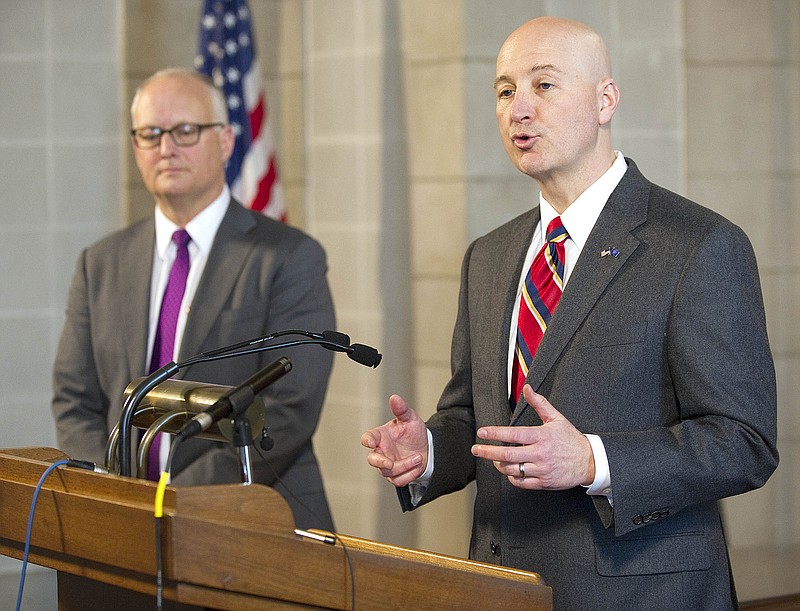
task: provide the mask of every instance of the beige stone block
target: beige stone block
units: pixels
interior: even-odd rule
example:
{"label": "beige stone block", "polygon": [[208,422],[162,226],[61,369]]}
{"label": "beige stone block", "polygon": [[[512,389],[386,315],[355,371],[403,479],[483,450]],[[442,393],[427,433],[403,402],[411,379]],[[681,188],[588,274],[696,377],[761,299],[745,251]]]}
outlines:
{"label": "beige stone block", "polygon": [[741,600],[754,600],[797,592],[797,577],[800,566],[800,524],[797,519],[796,508],[800,498],[800,444],[796,440],[779,444],[781,462],[773,476],[762,489],[724,500],[723,505],[726,529],[735,581]]}
{"label": "beige stone block", "polygon": [[706,0],[702,2],[684,2],[686,47],[687,59],[693,63],[716,62],[772,62],[800,59],[800,3],[789,1]]}
{"label": "beige stone block", "polygon": [[279,70],[282,75],[290,75],[295,76],[303,73],[304,50],[303,0],[280,0],[280,28],[278,54],[279,58]]}
{"label": "beige stone block", "polygon": [[463,54],[464,41],[463,4],[462,0],[405,0],[398,4],[402,37],[402,47],[406,58],[410,63],[450,60],[460,58]]}
{"label": "beige stone block", "polygon": [[390,126],[384,126],[386,108],[397,107],[397,100],[385,101],[386,89],[383,84],[384,79],[400,79],[402,74],[388,74],[384,76],[384,56],[382,52],[367,49],[357,53],[354,57],[353,62],[356,83],[355,104],[349,111],[356,114],[357,124],[354,132],[374,141],[381,139]]}
{"label": "beige stone block", "polygon": [[[47,27],[48,23],[55,25],[49,31],[52,43],[52,53],[57,57],[102,57],[106,61],[116,56],[120,48],[118,30],[114,27],[119,21],[120,3],[103,0],[83,0],[79,2],[57,2],[47,6],[51,13],[48,20],[41,19],[41,23]],[[19,18],[28,13],[38,16],[42,16],[42,8],[27,2],[24,10],[20,10],[17,15],[3,13],[1,18],[4,22],[8,17],[12,17],[15,23],[24,25],[24,21]],[[9,2],[4,2],[4,10]],[[86,27],[90,23],[95,27]]]}
{"label": "beige stone block", "polygon": [[768,333],[774,357],[800,353],[800,328],[796,323],[797,316],[795,304],[800,303],[800,274],[791,270],[774,270],[769,268],[761,270],[761,282],[765,305]]}
{"label": "beige stone block", "polygon": [[614,129],[614,148],[622,151],[625,156],[633,159],[644,176],[654,183],[681,194],[685,195],[688,191],[686,173],[684,137],[682,131],[676,130],[661,131],[657,130],[636,130]]}
{"label": "beige stone block", "polygon": [[407,123],[409,138],[409,170],[412,177],[450,177],[464,175],[464,106],[461,94],[463,86],[463,65],[458,62],[407,67]]}
{"label": "beige stone block", "polygon": [[353,228],[339,227],[327,227],[323,225],[316,225],[311,233],[322,244],[326,251],[328,262],[328,280],[337,310],[359,310],[362,302],[358,294],[358,285],[365,280],[358,268],[358,258],[359,254],[353,246],[359,235]]}
{"label": "beige stone block", "polygon": [[304,196],[305,190],[302,182],[298,183],[290,181],[284,180],[280,172],[280,164],[279,167],[279,178],[283,192],[287,215],[286,223],[290,225],[305,230],[307,225],[304,202]]}
{"label": "beige stone block", "polygon": [[648,46],[623,47],[616,52],[615,73],[618,79],[621,97],[619,111],[613,121],[618,121],[627,129],[654,131],[676,130],[682,125],[685,93],[681,49],[674,45],[652,43]]}
{"label": "beige stone block", "polygon": [[[381,134],[377,133],[367,137],[359,143],[358,157],[354,160],[356,173],[355,177],[357,188],[351,195],[352,204],[357,211],[359,223],[370,228],[377,228],[382,218],[382,206],[393,205],[388,201],[393,195],[386,193],[387,189],[384,181],[385,153]],[[386,171],[391,172],[395,169],[388,167]]]}
{"label": "beige stone block", "polygon": [[800,546],[778,545],[776,546],[735,548],[730,550],[731,563],[739,602],[757,601],[761,603],[764,599],[797,594],[797,578],[800,573]]}
{"label": "beige stone block", "polygon": [[[45,45],[46,36],[50,33],[50,24],[54,23],[52,14],[67,3],[54,6],[44,0],[6,0],[0,4],[0,53],[4,56],[15,54],[22,54],[43,56],[47,49]],[[74,29],[61,32],[56,26],[51,33],[57,37],[60,33],[66,36],[71,35],[76,38]]]}
{"label": "beige stone block", "polygon": [[415,344],[414,348],[415,360],[418,364],[427,364],[450,365],[450,347],[453,329],[456,317],[459,283],[458,279],[428,279],[416,278],[413,285],[414,299],[414,332]]}
{"label": "beige stone block", "polygon": [[355,204],[353,195],[358,192],[358,160],[360,156],[360,148],[357,144],[344,141],[330,141],[324,144],[313,144],[306,152],[310,162],[310,185],[311,191],[307,194],[311,199],[309,214],[313,221],[313,225],[329,223],[347,223],[354,224],[359,222],[357,205]]}
{"label": "beige stone block", "polygon": [[412,186],[411,195],[411,226],[412,268],[415,275],[431,275],[455,277],[459,276],[462,258],[467,245],[465,207],[465,190],[463,181],[451,181],[431,182],[415,181]]}
{"label": "beige stone block", "polygon": [[358,8],[361,4],[361,0],[338,0],[334,3],[327,0],[312,0],[307,3],[308,9],[304,17],[310,20],[311,26],[311,46],[316,52],[333,53],[348,52],[354,45],[360,43],[359,32]]}
{"label": "beige stone block", "polygon": [[[782,66],[729,66],[691,66],[687,71],[687,140],[688,162],[692,174],[734,175],[739,173],[782,172],[797,170],[800,165],[800,106],[796,102],[800,94],[800,71]],[[757,83],[755,94],[744,91],[753,83]]]}
{"label": "beige stone block", "polygon": [[[318,428],[314,438],[314,442],[322,463],[326,465],[324,472],[332,478],[341,479],[351,478],[366,482],[372,479],[373,475],[377,475],[366,460],[367,450],[360,445],[360,437],[367,428],[361,425],[365,414],[378,411],[377,400],[354,400],[329,394],[324,407]],[[377,371],[372,371],[374,377],[380,376]],[[354,368],[357,364],[349,362]]]}
{"label": "beige stone block", "polygon": [[281,25],[281,3],[274,0],[251,0],[248,4],[250,10],[256,58],[260,65],[263,80],[274,78],[280,73],[280,60],[279,53],[282,34]]}
{"label": "beige stone block", "polygon": [[[350,535],[383,542],[389,542],[382,534],[384,523],[401,515],[393,487],[384,481],[376,471],[368,480],[349,480],[345,478],[331,479],[326,477],[325,482],[328,498],[337,531]],[[394,505],[387,504],[383,498],[389,493],[394,495]],[[325,476],[325,468],[322,475]]]}
{"label": "beige stone block", "polygon": [[351,267],[351,272],[355,272],[360,279],[356,291],[357,298],[361,309],[374,310],[380,307],[382,294],[381,283],[383,274],[407,275],[407,270],[401,267],[397,268],[391,267],[389,263],[382,261],[380,249],[381,237],[376,227],[372,226],[367,226],[360,231],[355,243],[354,261],[355,265]]}
{"label": "beige stone block", "polygon": [[793,546],[800,547],[800,522],[797,518],[796,510],[800,501],[800,439],[796,436],[779,440],[780,463],[776,471],[765,487],[769,486],[773,492],[773,504],[772,508],[774,519],[772,523],[774,536],[768,544],[784,547]]}
{"label": "beige stone block", "polygon": [[[726,536],[731,547],[747,547],[768,545],[773,544],[776,513],[775,508],[775,494],[779,491],[769,482],[763,488],[725,499],[722,504]],[[752,520],[753,516],[759,516],[759,520]]]}
{"label": "beige stone block", "polygon": [[348,53],[344,55],[328,55],[318,54],[311,57],[311,72],[309,80],[310,88],[308,101],[312,123],[305,126],[313,141],[334,136],[343,137],[350,137],[361,130],[360,99],[361,89],[359,85],[362,74],[357,72],[354,57]]}
{"label": "beige stone block", "polygon": [[451,378],[451,373],[449,365],[439,364],[427,364],[422,364],[415,368],[415,377],[416,399],[414,407],[418,414],[424,419],[429,418],[435,411],[442,392],[445,386]]}
{"label": "beige stone block", "polygon": [[[800,229],[800,180],[789,177],[769,174],[759,175],[744,175],[717,177],[699,177],[691,180],[689,190],[690,198],[718,212],[740,226],[748,235],[755,251],[760,268],[795,269],[800,265],[800,243],[797,238]],[[778,249],[774,247],[776,243],[782,246]]]}
{"label": "beige stone block", "polygon": [[416,545],[419,549],[465,558],[468,556],[474,498],[473,487],[471,486],[464,490],[441,497],[434,503],[427,505],[419,517]]}
{"label": "beige stone block", "polygon": [[[788,353],[788,355],[779,355],[774,357],[776,371],[778,402],[778,438],[780,443],[785,444],[797,443],[800,438],[800,412],[797,408],[797,399],[800,395],[800,357]],[[800,463],[794,463],[793,468],[800,469]]]}
{"label": "beige stone block", "polygon": [[154,205],[154,201],[152,195],[145,189],[143,183],[135,186],[129,187],[128,192],[129,195],[126,214],[126,225],[151,216],[153,215]]}
{"label": "beige stone block", "polygon": [[144,76],[166,66],[192,67],[197,50],[199,27],[199,20],[202,4],[196,0],[126,0],[124,7],[125,30],[124,32],[125,64],[130,72]]}
{"label": "beige stone block", "polygon": [[[352,361],[344,353],[336,354],[333,371],[330,378],[330,384],[328,392],[328,400],[344,404],[360,405],[368,402],[371,405],[380,405],[384,399],[382,389],[382,369],[369,368]],[[357,341],[358,334],[352,329],[341,326],[342,332],[349,332],[354,343],[366,343]],[[384,364],[379,367],[383,368]]]}
{"label": "beige stone block", "polygon": [[[640,42],[650,46],[660,45],[664,43],[671,45],[680,43],[683,33],[682,7],[686,3],[681,0],[661,0],[654,2],[641,2],[641,0],[618,0],[616,8],[615,15],[619,23],[616,30],[626,43]],[[601,7],[603,3],[595,3]],[[613,41],[607,40],[609,44]]]}
{"label": "beige stone block", "polygon": [[[4,84],[0,92],[0,106],[3,110],[2,124],[0,122],[0,139],[26,139],[35,138],[40,142],[49,135],[47,131],[60,128],[52,123],[54,110],[60,110],[58,103],[62,101],[49,99],[52,94],[46,87],[48,76],[48,63],[42,58],[31,60],[0,60],[0,79]],[[72,113],[78,113],[83,109],[83,105],[68,107]],[[45,121],[45,116],[51,120]]]}
{"label": "beige stone block", "polygon": [[344,311],[378,313],[382,303],[381,282],[383,276],[390,280],[393,275],[408,273],[404,268],[395,269],[390,267],[379,270],[382,260],[378,248],[380,239],[374,228],[366,227],[339,225],[333,226],[317,225],[311,233],[324,245],[328,255],[329,271],[329,280],[337,309]]}
{"label": "beige stone block", "polygon": [[273,129],[273,136],[276,140],[276,149],[280,175],[291,180],[302,180],[305,173],[305,139],[304,129],[305,125],[303,100],[304,82],[301,76],[294,76],[281,79],[279,88],[280,102],[278,114],[270,101],[273,96],[267,101],[269,105],[268,111],[273,121],[280,130]]}

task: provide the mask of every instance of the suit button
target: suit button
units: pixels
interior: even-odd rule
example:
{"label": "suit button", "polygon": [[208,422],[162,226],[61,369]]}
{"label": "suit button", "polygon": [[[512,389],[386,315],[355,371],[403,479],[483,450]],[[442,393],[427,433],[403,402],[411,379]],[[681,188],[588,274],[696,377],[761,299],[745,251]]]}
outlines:
{"label": "suit button", "polygon": [[641,525],[643,522],[643,517],[640,515],[638,515],[633,518],[633,523],[636,525]]}
{"label": "suit button", "polygon": [[659,516],[662,517],[666,517],[670,515],[670,513],[668,510],[664,510],[660,512],[659,511]]}
{"label": "suit button", "polygon": [[494,541],[490,541],[490,545],[491,553],[494,555],[499,555],[499,545],[497,545]]}

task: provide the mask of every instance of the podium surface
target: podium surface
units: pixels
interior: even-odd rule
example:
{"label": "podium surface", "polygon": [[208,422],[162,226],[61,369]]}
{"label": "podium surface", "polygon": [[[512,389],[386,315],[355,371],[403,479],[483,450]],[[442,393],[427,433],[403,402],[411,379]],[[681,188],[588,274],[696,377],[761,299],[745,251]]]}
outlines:
{"label": "podium surface", "polygon": [[[166,488],[159,546],[163,557],[163,595],[165,609],[228,609],[235,610],[286,609],[480,609],[490,606],[504,609],[551,610],[552,593],[537,574],[338,534],[332,544],[295,534],[293,516],[283,497],[270,488],[256,484]],[[114,607],[116,611],[155,607],[156,579],[156,523],[154,515],[155,482],[59,466],[44,482],[36,506],[28,562],[58,570],[59,610]],[[35,488],[45,469],[66,456],[51,448],[0,449],[0,553],[10,557],[23,558],[29,510]]]}

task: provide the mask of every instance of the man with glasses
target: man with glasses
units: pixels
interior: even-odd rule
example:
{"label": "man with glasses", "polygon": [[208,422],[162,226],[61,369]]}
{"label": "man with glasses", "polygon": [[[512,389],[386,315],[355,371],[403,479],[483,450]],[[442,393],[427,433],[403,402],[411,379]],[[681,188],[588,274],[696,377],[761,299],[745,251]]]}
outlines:
{"label": "man with glasses", "polygon": [[[326,277],[326,256],[320,245],[304,233],[245,208],[232,198],[225,180],[225,165],[234,148],[234,136],[222,94],[206,77],[188,70],[170,69],[157,72],[138,88],[131,106],[133,152],[142,180],[155,201],[154,216],[113,234],[82,251],[69,294],[66,321],[55,361],[53,410],[59,447],[72,457],[103,463],[108,434],[120,418],[124,390],[131,381],[172,361],[285,329],[327,330],[335,327],[334,309]],[[176,375],[184,379],[235,386],[280,356],[290,357],[293,369],[262,393],[266,407],[266,424],[274,444],[264,460],[255,455],[251,467],[254,481],[273,486],[287,498],[298,526],[334,529],[311,439],[318,423],[332,363],[332,352],[304,346],[273,353],[266,352],[189,366]],[[179,485],[241,482],[239,455],[230,444],[194,438],[179,445],[171,464],[172,484]],[[150,454],[148,465],[163,468],[168,454],[168,440],[161,439],[158,451]],[[175,321],[163,323],[172,303]]]}

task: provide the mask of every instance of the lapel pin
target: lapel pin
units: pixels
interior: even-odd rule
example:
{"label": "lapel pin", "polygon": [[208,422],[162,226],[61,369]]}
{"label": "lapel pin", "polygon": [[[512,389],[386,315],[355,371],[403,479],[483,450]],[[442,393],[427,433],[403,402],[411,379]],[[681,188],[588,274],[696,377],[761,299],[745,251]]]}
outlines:
{"label": "lapel pin", "polygon": [[614,257],[617,257],[620,253],[620,251],[615,247],[611,247],[602,251],[601,252],[599,256],[604,257],[610,254]]}

